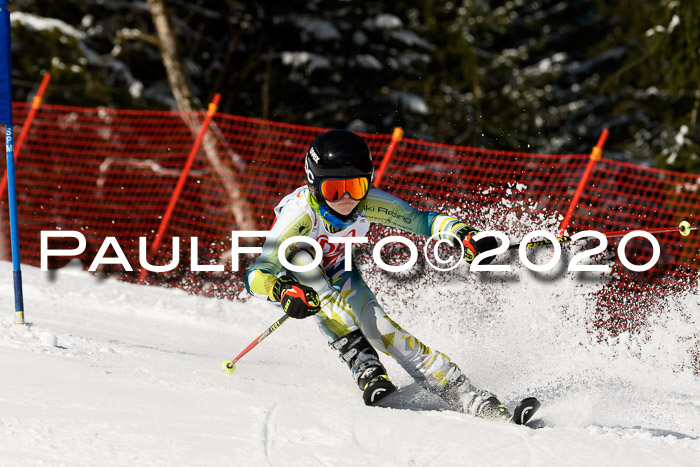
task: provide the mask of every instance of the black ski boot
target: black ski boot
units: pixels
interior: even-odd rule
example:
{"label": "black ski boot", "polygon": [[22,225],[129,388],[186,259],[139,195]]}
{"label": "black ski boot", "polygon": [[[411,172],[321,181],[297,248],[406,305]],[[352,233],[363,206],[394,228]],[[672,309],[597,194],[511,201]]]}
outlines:
{"label": "black ski boot", "polygon": [[329,344],[331,348],[339,351],[341,360],[347,363],[359,387],[363,392],[363,398],[366,405],[373,405],[397,390],[387,375],[386,370],[380,362],[377,353],[358,329]]}

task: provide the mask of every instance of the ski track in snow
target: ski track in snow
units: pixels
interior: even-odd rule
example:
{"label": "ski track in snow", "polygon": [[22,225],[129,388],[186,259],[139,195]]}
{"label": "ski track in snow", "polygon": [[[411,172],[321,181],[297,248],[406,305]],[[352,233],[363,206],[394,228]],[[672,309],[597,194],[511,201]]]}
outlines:
{"label": "ski track in snow", "polygon": [[[383,356],[391,377],[403,388],[389,407],[366,407],[347,370],[311,321],[289,320],[239,362],[233,376],[220,372],[221,361],[232,358],[281,315],[279,308],[254,300],[241,303],[191,296],[180,290],[139,286],[111,280],[98,281],[94,276],[70,266],[57,272],[55,282],[36,268],[23,266],[27,327],[14,325],[11,263],[1,263],[0,282],[0,410],[0,466],[73,465],[369,466],[687,466],[700,465],[700,378],[670,370],[678,354],[672,336],[695,330],[670,321],[649,343],[654,351],[639,358],[588,343],[579,325],[586,317],[584,311],[568,309],[566,319],[560,317],[556,308],[582,300],[580,289],[567,283],[557,284],[558,299],[547,295],[546,287],[528,288],[525,282],[506,284],[512,292],[501,297],[499,318],[470,316],[470,328],[452,327],[457,315],[429,312],[444,291],[432,290],[412,308],[400,307],[378,289],[378,296],[390,314],[419,337],[451,355],[475,382],[500,393],[512,408],[516,401],[529,394],[538,396],[544,405],[533,421],[538,430],[481,420],[445,409],[437,398],[419,390],[393,361]],[[689,295],[684,306],[695,308],[698,295]]]}

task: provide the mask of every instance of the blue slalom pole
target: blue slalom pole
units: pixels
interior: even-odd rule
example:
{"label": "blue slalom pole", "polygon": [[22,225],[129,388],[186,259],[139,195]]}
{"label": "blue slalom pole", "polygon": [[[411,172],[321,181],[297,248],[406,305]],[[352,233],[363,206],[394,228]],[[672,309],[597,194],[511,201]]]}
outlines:
{"label": "blue slalom pole", "polygon": [[25,325],[24,316],[23,293],[22,284],[20,254],[19,236],[17,206],[15,176],[13,125],[6,125],[5,132],[7,165],[8,187],[9,210],[12,254],[13,266],[13,277],[15,297],[15,324]]}
{"label": "blue slalom pole", "polygon": [[8,8],[9,0],[0,0],[0,123],[5,123],[5,136],[7,167],[9,211],[13,267],[13,275],[15,298],[15,324],[25,325],[21,272],[20,267],[20,254],[15,175],[13,122],[12,113],[11,54],[11,43],[10,14]]}

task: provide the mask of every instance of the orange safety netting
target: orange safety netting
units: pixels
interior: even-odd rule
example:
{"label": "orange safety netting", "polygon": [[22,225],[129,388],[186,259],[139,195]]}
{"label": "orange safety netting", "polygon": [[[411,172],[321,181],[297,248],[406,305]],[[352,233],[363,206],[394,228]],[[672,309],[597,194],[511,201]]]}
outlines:
{"label": "orange safety netting", "polygon": [[[17,186],[22,262],[39,266],[41,230],[79,230],[87,238],[87,250],[80,257],[87,269],[106,236],[115,236],[135,271],[126,273],[117,264],[99,268],[104,274],[117,274],[126,280],[137,281],[139,273],[138,237],[146,236],[150,247],[205,113],[112,110],[44,105],[38,113],[20,152],[17,167]],[[180,236],[180,266],[171,272],[147,275],[147,282],[184,287],[194,292],[225,296],[241,291],[241,272],[232,274],[227,263],[232,230],[267,229],[274,219],[272,209],[281,197],[303,183],[303,159],[307,146],[323,129],[218,114],[215,118],[194,162],[156,258],[148,258],[152,264],[170,262],[172,236]],[[588,155],[552,155],[508,152],[456,146],[406,139],[398,145],[380,186],[419,208],[456,211],[482,229],[502,230],[515,239],[538,227],[556,233],[588,160]],[[697,226],[700,214],[700,176],[671,172],[603,159],[599,161],[568,227],[569,234],[589,228],[600,232],[677,226],[683,218]],[[617,267],[618,279],[609,284],[609,293],[599,299],[598,327],[614,333],[634,328],[645,314],[659,306],[659,290],[685,293],[697,280],[700,237],[696,232],[685,238],[676,233],[656,234],[663,250],[659,263],[647,273],[633,273]],[[225,272],[190,272],[190,236],[199,238],[199,264],[226,264]],[[652,252],[647,241],[638,239],[629,243],[627,257],[634,263],[646,263]],[[10,260],[7,193],[3,192],[0,256]],[[391,135],[365,135],[378,167],[390,143]],[[15,104],[16,136],[21,131],[30,104]],[[77,241],[53,241],[50,248],[75,248]],[[49,268],[62,267],[71,258],[50,258]]]}

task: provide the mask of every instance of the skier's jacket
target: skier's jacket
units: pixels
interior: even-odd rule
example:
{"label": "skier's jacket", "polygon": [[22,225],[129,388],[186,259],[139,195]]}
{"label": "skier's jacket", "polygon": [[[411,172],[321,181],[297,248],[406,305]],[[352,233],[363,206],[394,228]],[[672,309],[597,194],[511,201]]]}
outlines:
{"label": "skier's jacket", "polygon": [[[245,276],[245,284],[248,292],[259,298],[266,298],[273,301],[271,294],[273,286],[278,276],[284,269],[278,258],[278,246],[286,239],[296,236],[308,237],[317,241],[323,249],[322,267],[327,270],[345,262],[345,243],[329,243],[329,237],[365,237],[372,221],[423,236],[430,236],[440,232],[448,232],[453,233],[466,225],[454,217],[439,213],[415,209],[399,198],[375,188],[370,189],[366,198],[361,201],[355,210],[355,215],[340,228],[333,227],[327,219],[329,215],[327,206],[320,204],[306,186],[301,186],[281,200],[275,209],[276,219],[264,244],[262,253]],[[294,248],[306,246],[302,242],[291,244],[284,253],[286,258]]]}

